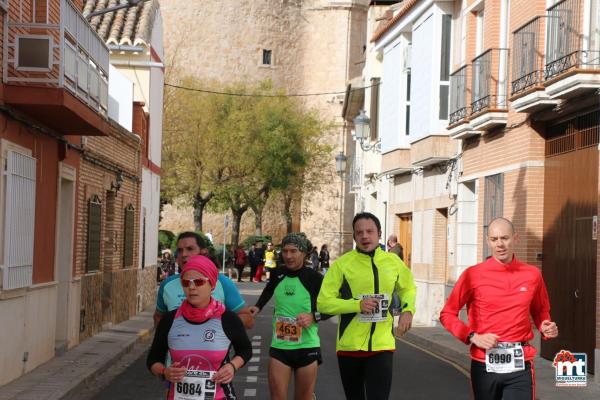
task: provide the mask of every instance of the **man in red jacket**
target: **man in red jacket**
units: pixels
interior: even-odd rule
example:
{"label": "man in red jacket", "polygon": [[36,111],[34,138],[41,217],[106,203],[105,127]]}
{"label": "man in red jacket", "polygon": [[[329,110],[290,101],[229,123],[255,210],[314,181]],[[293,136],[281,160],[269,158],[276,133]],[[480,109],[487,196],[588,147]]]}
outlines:
{"label": "man in red jacket", "polygon": [[[545,340],[558,337],[558,327],[551,321],[548,294],[540,271],[537,267],[523,263],[514,256],[514,246],[518,238],[511,221],[504,218],[496,218],[489,225],[487,239],[492,255],[488,260],[467,269],[461,275],[440,314],[440,320],[444,327],[460,340],[470,346],[471,362],[471,382],[475,399],[480,400],[494,399],[531,400],[535,398],[535,380],[533,360],[537,350],[528,342],[534,338],[530,316]],[[458,314],[466,303],[468,314],[468,325],[458,318]]]}

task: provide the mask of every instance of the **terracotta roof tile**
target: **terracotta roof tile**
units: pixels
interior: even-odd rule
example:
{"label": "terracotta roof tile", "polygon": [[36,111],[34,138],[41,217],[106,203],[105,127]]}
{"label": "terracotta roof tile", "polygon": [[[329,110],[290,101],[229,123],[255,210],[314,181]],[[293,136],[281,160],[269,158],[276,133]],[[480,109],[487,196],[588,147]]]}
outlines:
{"label": "terracotta roof tile", "polygon": [[377,29],[374,33],[370,41],[375,42],[378,40],[394,26],[401,18],[421,0],[406,0],[395,16],[386,24]]}
{"label": "terracotta roof tile", "polygon": [[[159,8],[159,4],[157,0],[150,0],[134,6],[130,6],[116,11],[106,13],[92,18],[90,24],[107,44],[120,45],[136,45],[149,46],[153,23],[156,14]],[[94,11],[103,10],[121,4],[126,4],[128,0],[84,0],[83,14],[86,15]]]}

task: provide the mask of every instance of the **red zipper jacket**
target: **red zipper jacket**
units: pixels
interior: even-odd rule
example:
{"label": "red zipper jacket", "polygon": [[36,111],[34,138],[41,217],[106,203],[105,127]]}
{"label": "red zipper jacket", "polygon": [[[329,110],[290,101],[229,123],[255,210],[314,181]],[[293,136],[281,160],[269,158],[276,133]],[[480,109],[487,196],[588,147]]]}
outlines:
{"label": "red zipper jacket", "polygon": [[[470,331],[479,334],[492,333],[499,336],[498,341],[509,342],[523,342],[531,340],[534,336],[530,319],[531,314],[535,326],[540,329],[542,321],[551,320],[548,294],[540,271],[537,267],[523,263],[514,257],[511,263],[504,264],[491,257],[484,262],[466,269],[460,277],[452,291],[440,315],[441,324],[461,341],[466,343]],[[485,361],[485,350],[471,344],[470,352],[471,358],[480,361]],[[532,346],[524,346],[525,360],[532,360],[537,350]],[[466,303],[469,323],[466,324],[458,318],[459,312]]]}

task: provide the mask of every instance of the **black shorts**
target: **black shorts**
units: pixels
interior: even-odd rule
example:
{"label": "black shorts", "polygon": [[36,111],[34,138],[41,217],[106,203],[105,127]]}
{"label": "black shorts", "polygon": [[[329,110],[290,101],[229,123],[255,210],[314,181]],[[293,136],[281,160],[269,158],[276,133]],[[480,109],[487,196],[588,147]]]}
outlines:
{"label": "black shorts", "polygon": [[285,350],[271,347],[269,352],[269,356],[279,361],[293,369],[303,368],[317,360],[318,365],[322,364],[322,359],[320,347],[312,348],[306,348]]}
{"label": "black shorts", "polygon": [[485,363],[474,360],[471,360],[471,384],[475,400],[531,400],[535,399],[535,376],[533,361],[525,361],[525,370],[503,374],[487,372]]}

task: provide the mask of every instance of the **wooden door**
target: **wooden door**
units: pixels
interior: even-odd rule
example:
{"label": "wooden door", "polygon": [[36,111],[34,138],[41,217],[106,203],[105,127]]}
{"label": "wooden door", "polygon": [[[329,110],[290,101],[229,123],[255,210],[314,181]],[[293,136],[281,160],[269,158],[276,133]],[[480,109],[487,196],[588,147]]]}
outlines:
{"label": "wooden door", "polygon": [[402,246],[405,264],[411,269],[412,243],[412,213],[405,214],[398,215],[400,222],[399,226],[398,243]]}
{"label": "wooden door", "polygon": [[562,349],[586,353],[588,358],[588,370],[593,373],[596,324],[595,314],[597,241],[593,234],[593,220],[597,216],[598,188],[598,125],[592,120],[583,116],[555,128],[558,135],[548,140],[546,144],[544,208],[543,269],[543,274],[550,296],[552,316],[559,326],[559,338],[542,342],[542,356],[552,360],[555,354]]}

